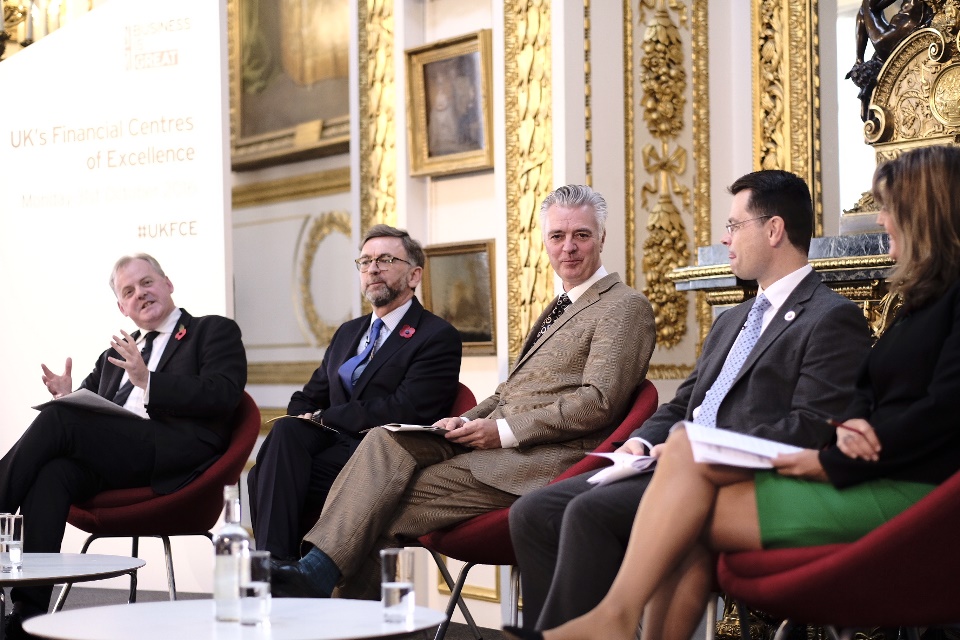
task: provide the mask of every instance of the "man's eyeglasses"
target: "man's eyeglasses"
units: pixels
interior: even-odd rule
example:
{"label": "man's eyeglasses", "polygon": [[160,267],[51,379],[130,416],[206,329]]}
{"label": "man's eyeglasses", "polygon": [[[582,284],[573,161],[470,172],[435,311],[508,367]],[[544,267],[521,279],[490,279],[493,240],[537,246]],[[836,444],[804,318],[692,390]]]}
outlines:
{"label": "man's eyeglasses", "polygon": [[354,260],[358,270],[362,273],[366,273],[374,262],[380,271],[388,271],[396,260],[411,265],[409,261],[389,255],[382,255],[375,258],[362,257]]}
{"label": "man's eyeglasses", "polygon": [[760,220],[773,217],[772,215],[764,215],[733,223],[729,223],[725,225],[726,232],[732,235],[732,234],[739,229],[744,225],[751,221]]}

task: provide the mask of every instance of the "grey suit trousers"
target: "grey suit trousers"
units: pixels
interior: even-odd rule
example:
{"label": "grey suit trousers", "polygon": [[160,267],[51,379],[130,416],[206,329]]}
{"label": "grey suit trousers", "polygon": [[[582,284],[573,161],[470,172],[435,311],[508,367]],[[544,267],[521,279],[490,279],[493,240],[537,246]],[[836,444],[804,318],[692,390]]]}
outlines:
{"label": "grey suit trousers", "polygon": [[361,445],[334,482],[319,521],[303,539],[321,550],[335,562],[343,577],[337,596],[348,598],[380,599],[380,550],[471,518],[512,504],[518,496],[485,485],[470,474],[468,457],[472,450],[450,442],[434,434],[396,433],[376,428],[366,436]]}
{"label": "grey suit trousers", "polygon": [[522,497],[512,505],[509,516],[512,541],[519,561],[523,592],[523,610],[525,626],[542,630],[553,628],[594,608],[607,593],[621,565],[635,515],[644,491],[652,478],[652,474],[639,475],[602,487],[589,484],[587,480],[595,471],[544,487]]}

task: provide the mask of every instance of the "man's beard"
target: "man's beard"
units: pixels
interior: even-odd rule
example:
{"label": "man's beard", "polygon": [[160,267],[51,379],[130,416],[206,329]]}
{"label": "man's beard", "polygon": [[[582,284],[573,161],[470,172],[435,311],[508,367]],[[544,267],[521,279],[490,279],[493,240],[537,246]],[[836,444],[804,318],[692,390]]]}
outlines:
{"label": "man's beard", "polygon": [[384,285],[373,291],[369,286],[364,293],[364,297],[376,308],[378,308],[386,306],[398,298],[403,292],[402,288],[393,288],[386,282],[374,283]]}

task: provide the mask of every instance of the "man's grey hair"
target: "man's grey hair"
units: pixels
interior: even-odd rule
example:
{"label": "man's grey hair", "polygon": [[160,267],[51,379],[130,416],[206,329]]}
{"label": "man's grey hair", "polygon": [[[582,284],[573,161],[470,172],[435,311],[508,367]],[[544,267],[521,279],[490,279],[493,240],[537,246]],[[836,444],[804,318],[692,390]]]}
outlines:
{"label": "man's grey hair", "polygon": [[556,189],[545,198],[540,207],[540,224],[542,233],[546,235],[546,215],[549,208],[554,205],[566,208],[574,209],[589,205],[593,209],[600,237],[604,236],[607,213],[607,205],[602,195],[586,185],[566,185]]}
{"label": "man's grey hair", "polygon": [[370,228],[363,238],[360,244],[361,252],[364,244],[371,239],[381,237],[393,237],[401,239],[404,248],[410,261],[414,266],[423,268],[425,264],[425,256],[421,244],[412,238],[406,230],[400,229],[384,224],[378,224]]}
{"label": "man's grey hair", "polygon": [[116,295],[115,282],[118,271],[134,260],[143,260],[150,264],[153,269],[162,277],[167,277],[157,260],[149,254],[143,253],[131,254],[133,255],[124,256],[117,260],[111,272],[109,280],[109,285],[112,292]]}

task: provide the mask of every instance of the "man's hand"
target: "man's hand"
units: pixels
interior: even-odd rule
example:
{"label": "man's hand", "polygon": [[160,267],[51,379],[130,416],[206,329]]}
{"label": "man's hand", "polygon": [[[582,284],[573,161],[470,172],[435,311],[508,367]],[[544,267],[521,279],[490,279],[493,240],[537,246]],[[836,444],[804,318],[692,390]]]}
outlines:
{"label": "man's hand", "polygon": [[630,439],[625,442],[622,446],[615,450],[615,453],[625,453],[638,456],[647,455],[646,448],[644,444],[638,440]]}
{"label": "man's hand", "polygon": [[[459,444],[477,449],[490,449],[501,448],[500,438],[496,420],[490,419],[476,419],[464,423],[448,432],[445,437],[449,440]],[[449,419],[445,420],[460,420],[460,418]]]}
{"label": "man's hand", "polygon": [[805,449],[799,452],[788,454],[782,454],[773,459],[773,465],[776,471],[781,475],[825,482],[829,481],[828,477],[819,460],[819,452],[812,449]]}
{"label": "man's hand", "polygon": [[466,422],[460,417],[446,417],[448,418],[443,418],[435,422],[432,426],[436,427],[440,427],[449,431],[454,430],[462,426]]}
{"label": "man's hand", "polygon": [[109,361],[115,365],[125,369],[133,385],[142,389],[146,389],[150,373],[134,340],[127,332],[121,330],[122,340],[112,335],[111,347],[119,353],[123,359],[108,357]]}
{"label": "man's hand", "polygon": [[70,393],[72,390],[72,358],[66,358],[64,373],[61,375],[54,374],[46,365],[40,364],[43,372],[42,379],[43,383],[54,398],[58,398]]}

